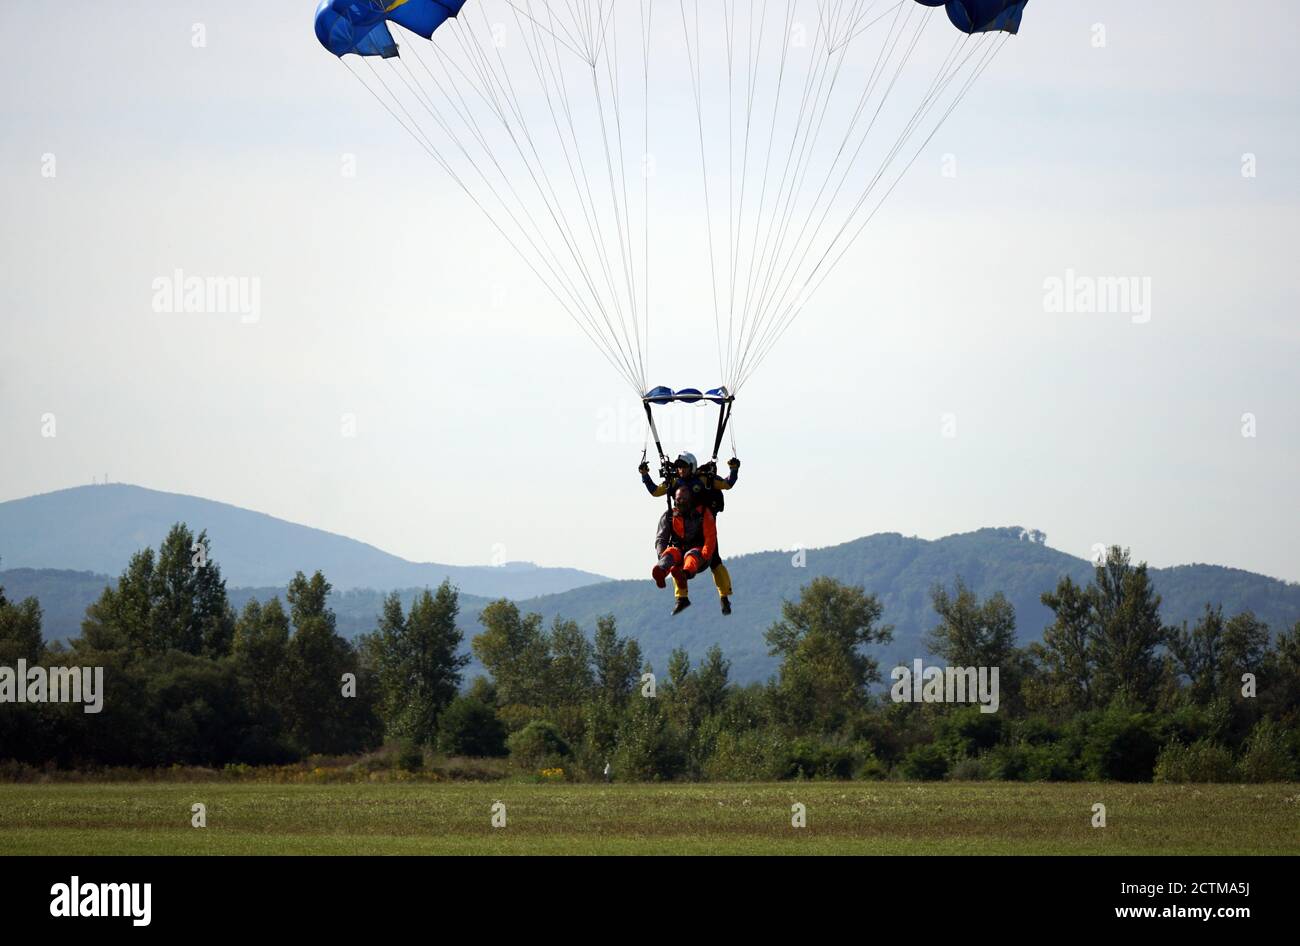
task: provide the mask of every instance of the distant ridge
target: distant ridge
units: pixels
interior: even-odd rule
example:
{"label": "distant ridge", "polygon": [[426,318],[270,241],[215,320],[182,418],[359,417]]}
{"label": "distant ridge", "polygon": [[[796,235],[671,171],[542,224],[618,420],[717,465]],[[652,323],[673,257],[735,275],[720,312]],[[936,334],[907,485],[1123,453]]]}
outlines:
{"label": "distant ridge", "polygon": [[[885,669],[927,654],[921,638],[935,623],[928,592],[936,582],[950,586],[958,574],[982,597],[1001,590],[1016,608],[1019,642],[1038,640],[1053,616],[1038,600],[1066,574],[1085,585],[1094,575],[1091,563],[1029,539],[1025,529],[991,528],[929,540],[882,533],[828,548],[807,550],[798,568],[789,552],[762,552],[728,560],[736,586],[734,615],[722,618],[708,577],[696,583],[691,596],[696,605],[677,618],[670,618],[671,592],[657,590],[650,581],[608,581],[535,597],[511,594],[522,610],[540,612],[548,622],[558,615],[578,621],[590,635],[598,615],[615,614],[620,634],[636,637],[656,671],[666,670],[668,654],[680,645],[696,660],[715,642],[732,662],[732,678],[741,682],[761,681],[776,670],[776,661],[768,655],[762,634],[780,615],[781,599],[796,599],[802,586],[821,574],[864,587],[881,598],[885,623],[895,626],[894,642],[871,650]],[[1221,604],[1228,614],[1250,609],[1276,632],[1300,622],[1300,586],[1233,568],[1200,564],[1150,570],[1155,588],[1162,597],[1161,615],[1166,624],[1196,621],[1206,603]],[[46,640],[62,639],[79,634],[81,615],[113,577],[74,571],[14,569],[0,572],[0,582],[12,599],[36,594],[46,612]],[[336,591],[329,597],[343,635],[351,637],[374,629],[384,591],[398,590],[408,605],[421,582]],[[502,594],[478,595],[462,584],[460,625],[468,640],[482,630],[477,618],[488,599]],[[282,583],[246,588],[227,582],[232,603],[239,609],[251,596],[264,600],[285,593]],[[472,664],[467,674],[482,672]]]}
{"label": "distant ridge", "polygon": [[[695,659],[717,642],[733,664],[733,677],[745,681],[761,681],[776,670],[777,662],[768,655],[763,632],[780,617],[782,599],[794,600],[801,587],[820,575],[863,586],[881,598],[884,623],[894,625],[894,642],[871,649],[886,669],[928,654],[921,637],[937,623],[928,592],[937,583],[951,587],[958,575],[982,597],[1001,591],[1016,609],[1019,642],[1037,641],[1054,616],[1039,600],[1066,574],[1082,585],[1092,581],[1093,564],[1029,538],[1035,534],[1019,527],[991,528],[929,540],[889,533],[877,534],[827,548],[806,550],[803,567],[794,567],[791,552],[761,552],[727,560],[735,583],[735,614],[722,618],[709,578],[696,582],[691,596],[695,606],[678,617],[669,617],[671,593],[658,591],[650,581],[622,581],[584,587],[519,603],[548,619],[560,614],[591,629],[598,614],[614,613],[621,632],[637,637],[656,670],[666,669],[667,654],[680,645]],[[1166,624],[1195,623],[1207,603],[1221,604],[1228,614],[1250,609],[1276,632],[1300,622],[1300,585],[1233,568],[1201,564],[1149,569],[1156,592],[1162,595],[1161,615]]]}
{"label": "distant ridge", "polygon": [[0,564],[5,568],[54,568],[118,576],[134,553],[147,546],[157,547],[173,523],[185,522],[196,532],[207,529],[212,551],[230,587],[283,586],[298,571],[322,570],[337,589],[435,586],[448,577],[466,593],[495,597],[527,597],[560,592],[609,579],[595,574],[568,568],[545,568],[522,562],[498,566],[461,566],[411,562],[359,541],[216,501],[121,484],[76,487],[0,503]]}

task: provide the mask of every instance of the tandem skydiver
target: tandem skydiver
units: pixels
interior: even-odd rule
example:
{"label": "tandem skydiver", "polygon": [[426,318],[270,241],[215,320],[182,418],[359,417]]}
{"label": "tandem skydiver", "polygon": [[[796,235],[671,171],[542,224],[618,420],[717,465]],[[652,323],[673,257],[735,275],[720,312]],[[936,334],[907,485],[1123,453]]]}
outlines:
{"label": "tandem skydiver", "polygon": [[[643,461],[639,469],[643,483],[652,496],[662,496],[673,490],[675,499],[678,491],[685,487],[689,499],[687,506],[701,507],[709,512],[709,527],[713,532],[713,540],[710,544],[712,554],[700,561],[700,567],[709,566],[719,594],[722,614],[727,615],[731,613],[732,582],[728,570],[717,551],[715,514],[723,509],[722,491],[731,489],[737,481],[740,461],[734,457],[727,462],[731,472],[727,478],[718,477],[711,464],[701,471],[693,454],[683,452],[675,461],[662,484],[655,484],[650,475],[648,463]],[[684,584],[678,587],[678,605],[673,614],[679,613],[691,603],[684,593]],[[660,536],[668,516],[666,512],[660,523]],[[662,575],[654,574],[656,580],[663,588]],[[665,554],[656,546],[659,555]]]}
{"label": "tandem skydiver", "polygon": [[[706,567],[713,567],[715,580],[718,584],[724,614],[730,613],[729,586],[724,592],[722,581],[729,583],[729,577],[718,556],[715,517],[708,505],[695,497],[688,486],[679,485],[675,491],[672,508],[664,512],[660,518],[655,545],[657,561],[652,571],[652,577],[660,589],[666,586],[665,578],[671,575],[675,588],[674,617],[691,605],[688,590],[688,581]],[[717,574],[720,567],[722,578]]]}
{"label": "tandem skydiver", "polygon": [[725,478],[716,475],[715,464],[710,463],[702,470],[698,468],[695,456],[687,451],[677,457],[670,470],[668,476],[662,484],[655,484],[650,475],[650,467],[648,462],[643,461],[638,469],[641,475],[643,483],[652,497],[661,497],[669,494],[680,484],[688,484],[696,495],[714,489],[721,490],[729,490],[737,483],[740,461],[734,457],[728,461],[729,475]]}
{"label": "tandem skydiver", "polygon": [[[649,464],[643,460],[639,468],[643,484],[652,497],[661,497],[681,486],[688,486],[693,498],[705,504],[715,516],[724,506],[722,491],[730,490],[738,480],[740,461],[733,456],[728,462],[729,474],[725,479],[716,475],[715,465],[711,463],[702,471],[692,453],[685,452],[680,454],[666,473],[664,482],[656,485],[651,477]],[[707,562],[718,590],[722,615],[730,615],[732,610],[730,599],[733,589],[729,571],[719,556],[714,542],[714,555]],[[689,598],[686,605],[679,606],[674,615],[689,605]]]}

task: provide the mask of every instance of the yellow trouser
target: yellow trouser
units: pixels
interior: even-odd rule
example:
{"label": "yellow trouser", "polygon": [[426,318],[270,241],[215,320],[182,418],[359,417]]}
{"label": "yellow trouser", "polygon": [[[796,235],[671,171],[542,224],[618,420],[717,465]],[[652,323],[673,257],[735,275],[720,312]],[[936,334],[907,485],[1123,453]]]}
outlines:
{"label": "yellow trouser", "polygon": [[[732,584],[728,569],[720,560],[711,570],[714,581],[720,597],[729,597],[732,593]],[[675,582],[675,598],[683,598],[688,596],[688,586],[685,580]]]}
{"label": "yellow trouser", "polygon": [[719,594],[722,597],[729,597],[732,593],[732,584],[728,569],[720,560],[712,569],[713,578]]}

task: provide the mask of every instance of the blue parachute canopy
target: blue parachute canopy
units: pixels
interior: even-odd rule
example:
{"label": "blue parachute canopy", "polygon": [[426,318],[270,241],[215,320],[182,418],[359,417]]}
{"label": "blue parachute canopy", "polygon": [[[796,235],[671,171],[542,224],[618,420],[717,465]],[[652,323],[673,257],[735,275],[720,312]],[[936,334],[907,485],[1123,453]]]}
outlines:
{"label": "blue parachute canopy", "polygon": [[663,405],[676,402],[685,403],[697,403],[701,401],[718,404],[725,404],[733,399],[725,387],[719,387],[703,392],[694,388],[685,388],[675,391],[667,386],[660,386],[652,389],[643,396],[642,400],[649,404]]}
{"label": "blue parachute canopy", "polygon": [[959,29],[969,34],[998,31],[1014,34],[1018,32],[1022,16],[1028,0],[916,0],[921,4],[932,7],[944,6],[953,24]]}
{"label": "blue parachute canopy", "polygon": [[340,57],[349,53],[387,58],[399,55],[387,23],[395,23],[427,39],[448,19],[459,13],[466,0],[321,0],[316,12],[315,27],[317,38],[330,52]]}

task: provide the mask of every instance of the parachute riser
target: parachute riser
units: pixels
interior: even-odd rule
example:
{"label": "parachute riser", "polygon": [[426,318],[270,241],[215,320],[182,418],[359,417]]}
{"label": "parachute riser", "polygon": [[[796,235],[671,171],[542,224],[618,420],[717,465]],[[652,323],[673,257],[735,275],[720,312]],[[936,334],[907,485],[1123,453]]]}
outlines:
{"label": "parachute riser", "polygon": [[[642,400],[643,406],[645,410],[648,422],[660,460],[660,472],[661,478],[665,484],[669,482],[669,474],[671,470],[671,464],[663,450],[651,408],[651,403],[647,400]],[[671,513],[672,507],[672,495],[667,493],[667,507]],[[643,449],[643,463],[645,458],[645,453]]]}
{"label": "parachute riser", "polygon": [[643,400],[643,406],[646,413],[648,423],[661,463],[667,463],[667,458],[663,450],[652,412],[650,402]]}
{"label": "parachute riser", "polygon": [[726,401],[720,404],[720,411],[718,424],[712,454],[712,460],[716,462],[720,448],[730,417],[734,402],[734,397],[728,397]]}
{"label": "parachute riser", "polygon": [[[665,484],[670,483],[674,472],[674,464],[664,452],[654,419],[652,408],[653,403],[669,403],[677,398],[669,388],[658,388],[644,396],[642,401],[660,460],[660,472]],[[710,391],[707,397],[719,405],[718,422],[710,461],[700,466],[700,470],[708,469],[716,473],[718,456],[732,412],[735,398],[724,387]],[[698,390],[687,389],[692,396],[689,401],[697,400],[702,396]],[[672,510],[672,496],[667,494],[668,506]],[[643,450],[643,463],[647,453]]]}

